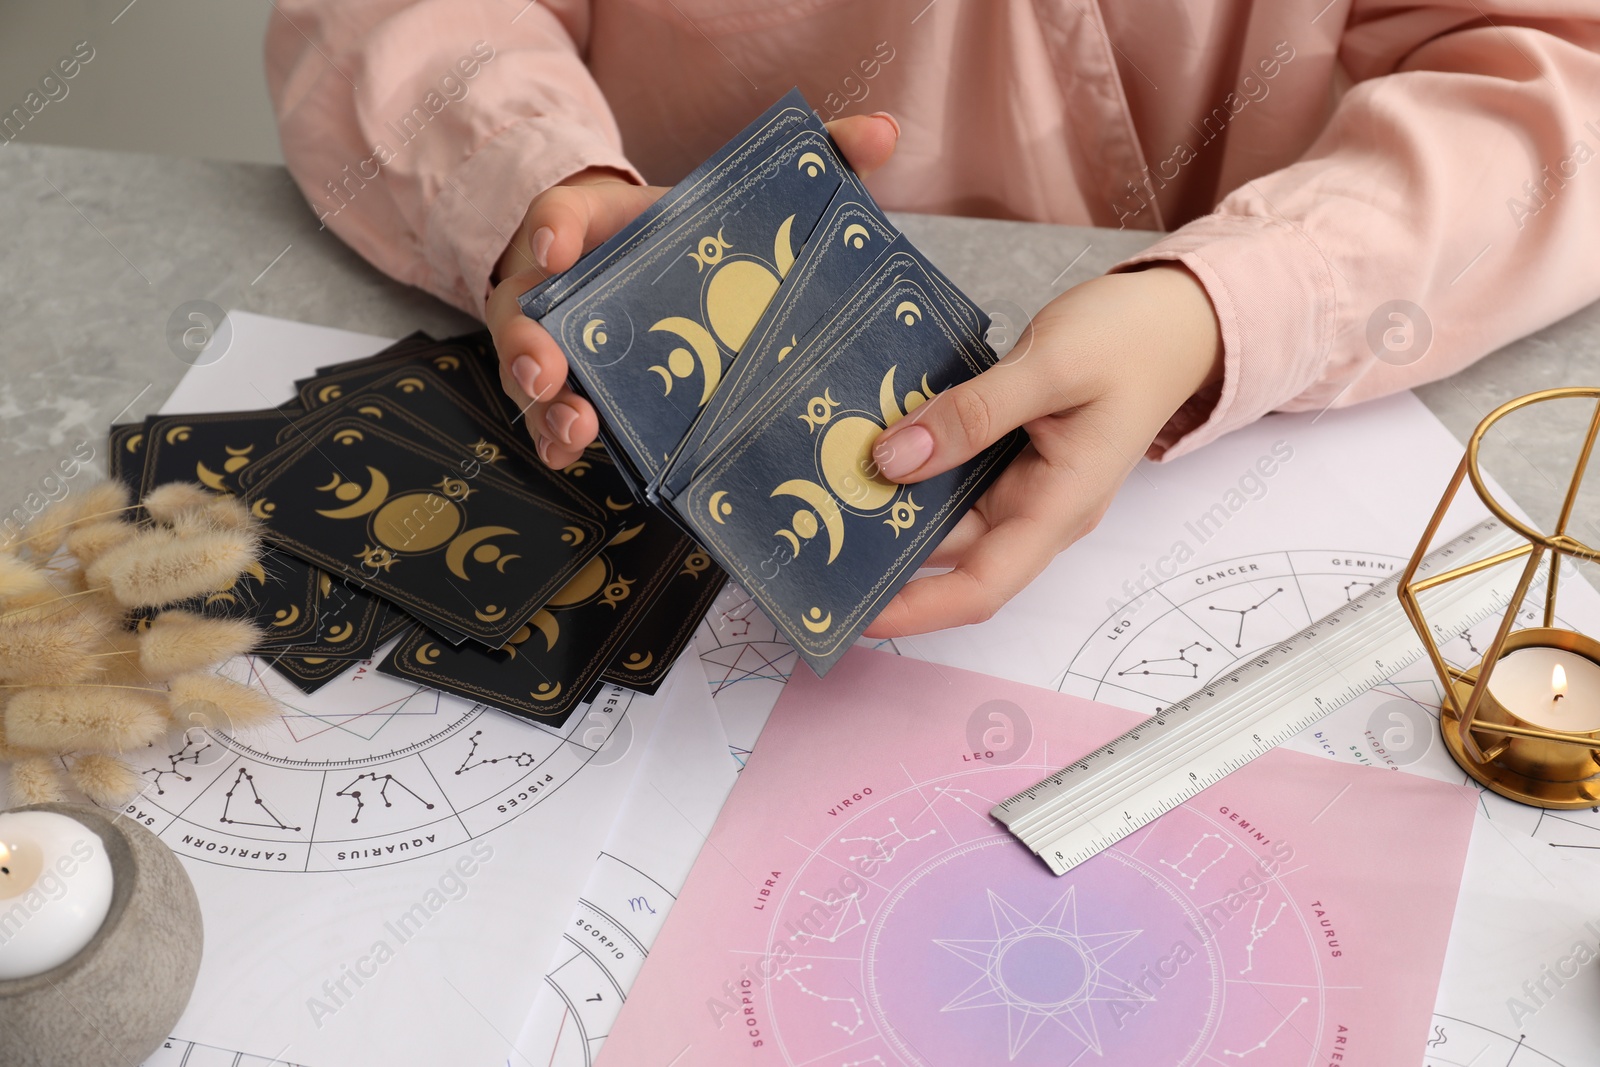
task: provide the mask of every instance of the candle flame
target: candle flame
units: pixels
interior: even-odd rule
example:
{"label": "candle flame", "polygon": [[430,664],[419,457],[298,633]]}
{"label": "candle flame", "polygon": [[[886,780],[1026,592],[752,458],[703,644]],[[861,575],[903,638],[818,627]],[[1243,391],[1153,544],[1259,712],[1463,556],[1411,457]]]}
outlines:
{"label": "candle flame", "polygon": [[4,841],[0,841],[0,865],[4,865],[9,862],[11,855],[11,850]]}
{"label": "candle flame", "polygon": [[1567,682],[1566,673],[1562,665],[1557,664],[1553,666],[1552,677],[1552,689],[1557,698],[1564,696],[1567,688]]}

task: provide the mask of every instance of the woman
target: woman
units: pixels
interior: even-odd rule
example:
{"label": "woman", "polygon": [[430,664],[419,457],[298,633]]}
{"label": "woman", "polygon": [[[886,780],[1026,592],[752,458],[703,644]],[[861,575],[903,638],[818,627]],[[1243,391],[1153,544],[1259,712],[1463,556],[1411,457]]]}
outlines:
{"label": "woman", "polygon": [[519,314],[516,296],[602,241],[791,86],[799,85],[884,208],[1173,231],[1107,275],[1072,288],[1043,308],[1013,356],[884,432],[874,453],[885,476],[913,483],[962,462],[1017,425],[1033,443],[946,539],[929,563],[952,569],[908,584],[868,633],[885,637],[984,620],[1100,518],[1136,459],[1177,457],[1272,410],[1303,411],[1356,402],[1437,378],[1600,297],[1600,77],[1600,20],[1593,0],[623,0],[278,0],[267,40],[268,73],[290,169],[325,223],[381,269],[488,320],[508,393],[525,406],[541,457],[567,465],[597,434],[595,411],[567,387],[565,358],[541,327]]}

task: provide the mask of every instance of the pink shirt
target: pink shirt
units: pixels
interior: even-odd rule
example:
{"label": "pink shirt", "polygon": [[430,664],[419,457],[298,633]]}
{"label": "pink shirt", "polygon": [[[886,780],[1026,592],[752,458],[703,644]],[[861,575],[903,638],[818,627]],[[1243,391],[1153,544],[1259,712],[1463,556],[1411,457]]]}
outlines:
{"label": "pink shirt", "polygon": [[290,171],[324,222],[379,268],[481,317],[491,271],[533,195],[582,168],[603,164],[669,186],[794,84],[826,118],[881,109],[894,113],[904,132],[894,159],[867,184],[887,209],[1173,231],[1128,263],[1176,259],[1199,276],[1221,320],[1226,369],[1220,392],[1193,400],[1158,437],[1151,455],[1179,455],[1272,410],[1311,410],[1358,401],[1439,377],[1600,297],[1600,83],[1600,3],[1590,0],[524,0],[278,0],[267,37],[267,71]]}

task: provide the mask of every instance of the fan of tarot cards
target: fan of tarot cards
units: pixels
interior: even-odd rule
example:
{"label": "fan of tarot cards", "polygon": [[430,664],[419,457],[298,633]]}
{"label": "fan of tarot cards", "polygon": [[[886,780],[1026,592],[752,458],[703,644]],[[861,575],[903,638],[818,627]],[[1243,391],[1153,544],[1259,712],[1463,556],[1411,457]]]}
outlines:
{"label": "fan of tarot cards", "polygon": [[558,724],[605,682],[653,693],[732,572],[820,675],[833,664],[1024,443],[1018,432],[957,469],[910,487],[883,480],[870,459],[880,431],[994,362],[984,314],[898,234],[864,190],[798,92],[792,92],[617,235],[521,300],[566,351],[575,383],[600,411],[603,439],[563,471],[543,466],[501,387],[497,359],[487,332],[441,341],[415,334],[368,358],[326,367],[298,383],[297,402],[253,412],[159,416],[112,428],[113,473],[139,493],[178,479],[242,497],[263,525],[271,550],[236,588],[188,608],[255,619],[267,636],[256,653],[308,693],[399,638],[377,670],[532,718]]}

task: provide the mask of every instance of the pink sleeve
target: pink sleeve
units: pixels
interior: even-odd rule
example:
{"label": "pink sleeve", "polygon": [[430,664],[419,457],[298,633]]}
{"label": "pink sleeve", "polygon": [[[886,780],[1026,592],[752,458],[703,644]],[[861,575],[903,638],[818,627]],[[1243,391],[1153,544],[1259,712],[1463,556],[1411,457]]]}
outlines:
{"label": "pink sleeve", "polygon": [[1600,32],[1592,0],[1461,0],[1421,6],[1390,0],[1356,0],[1339,56],[1354,83],[1305,157],[1288,168],[1245,183],[1216,208],[1120,266],[1156,261],[1180,261],[1204,284],[1220,320],[1226,369],[1221,387],[1181,409],[1152,445],[1151,458],[1179,456],[1274,410],[1305,411],[1358,402],[1442,377],[1600,297],[1600,111]]}
{"label": "pink sleeve", "polygon": [[582,61],[588,30],[588,0],[276,0],[266,42],[267,75],[289,171],[324,223],[379,269],[481,318],[492,270],[535,194],[588,166],[612,166],[641,180],[625,158],[610,109]]}

